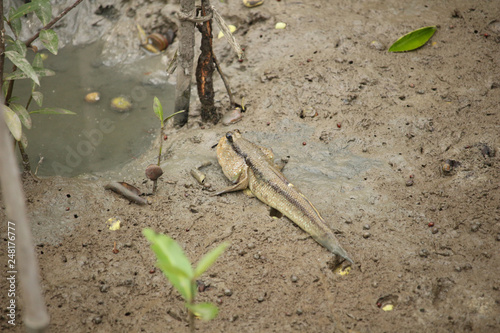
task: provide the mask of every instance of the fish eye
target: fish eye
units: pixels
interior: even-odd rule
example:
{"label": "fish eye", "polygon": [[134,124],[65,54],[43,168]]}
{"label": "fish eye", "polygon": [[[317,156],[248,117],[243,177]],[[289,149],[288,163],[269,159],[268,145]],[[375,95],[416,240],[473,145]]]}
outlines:
{"label": "fish eye", "polygon": [[233,136],[231,132],[227,132],[226,135],[226,139],[230,142],[232,143],[233,141]]}

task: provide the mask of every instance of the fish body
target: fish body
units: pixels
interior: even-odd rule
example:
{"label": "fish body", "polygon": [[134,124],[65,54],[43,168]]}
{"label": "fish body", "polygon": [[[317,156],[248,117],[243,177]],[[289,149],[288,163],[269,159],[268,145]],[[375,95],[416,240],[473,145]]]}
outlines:
{"label": "fish body", "polygon": [[271,150],[257,145],[245,139],[237,129],[226,133],[220,140],[217,146],[217,158],[225,175],[234,185],[215,194],[218,195],[229,192],[248,189],[261,201],[286,216],[315,239],[320,244],[333,253],[353,263],[345,251],[339,244],[333,233],[312,203],[281,173],[280,169],[274,162],[274,156]]}

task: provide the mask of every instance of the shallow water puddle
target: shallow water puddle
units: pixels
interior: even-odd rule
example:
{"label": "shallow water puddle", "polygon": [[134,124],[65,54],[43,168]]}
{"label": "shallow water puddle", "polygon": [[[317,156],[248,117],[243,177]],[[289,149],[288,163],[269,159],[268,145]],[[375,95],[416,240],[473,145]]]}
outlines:
{"label": "shallow water puddle", "polygon": [[[173,109],[174,97],[174,87],[166,83],[156,84],[148,84],[152,73],[159,63],[159,57],[149,57],[130,65],[113,67],[105,67],[98,58],[100,45],[96,44],[83,47],[68,46],[61,50],[57,56],[49,54],[43,65],[57,72],[55,76],[42,78],[40,91],[44,94],[43,107],[60,107],[76,112],[77,116],[67,115],[32,115],[33,128],[26,131],[29,143],[27,151],[34,171],[41,155],[44,159],[38,170],[38,174],[44,176],[51,175],[74,176],[84,173],[100,172],[118,167],[130,162],[149,148],[152,140],[159,134],[159,123],[152,109],[153,97],[157,96],[162,103],[166,116]],[[111,107],[111,99],[124,95],[132,104],[130,111],[120,113]],[[27,96],[30,83],[26,80],[17,80],[14,92],[16,96]],[[91,104],[84,101],[85,95],[94,91],[100,92],[100,101]],[[37,108],[32,104],[30,111]],[[26,104],[23,97],[21,103]]]}

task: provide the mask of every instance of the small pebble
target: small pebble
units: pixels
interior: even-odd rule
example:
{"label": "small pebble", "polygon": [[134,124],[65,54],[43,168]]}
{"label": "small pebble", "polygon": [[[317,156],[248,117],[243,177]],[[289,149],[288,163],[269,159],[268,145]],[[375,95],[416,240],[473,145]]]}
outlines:
{"label": "small pebble", "polygon": [[365,238],[366,239],[370,237],[372,235],[368,232],[364,232],[363,234],[363,238]]}
{"label": "small pebble", "polygon": [[296,310],[296,314],[298,315],[302,315],[303,314],[303,310],[299,308],[299,309]]}
{"label": "small pebble", "polygon": [[444,163],[442,166],[442,171],[445,173],[447,173],[451,172],[452,168],[450,164],[448,163]]}
{"label": "small pebble", "polygon": [[426,258],[429,254],[428,250],[424,249],[422,249],[419,254],[420,257],[424,257]]}
{"label": "small pebble", "polygon": [[438,233],[438,228],[433,228],[432,230],[432,234],[434,234]]}
{"label": "small pebble", "polygon": [[481,225],[480,223],[474,223],[471,227],[471,231],[473,232],[477,232],[479,229]]}
{"label": "small pebble", "polygon": [[372,282],[372,287],[375,288],[379,287],[378,286],[378,283],[375,281]]}
{"label": "small pebble", "polygon": [[260,254],[254,254],[253,258],[254,256],[254,259],[260,259],[261,255],[260,257]]}
{"label": "small pebble", "polygon": [[414,185],[414,181],[412,178],[406,181],[406,186],[407,186],[409,187]]}
{"label": "small pebble", "polygon": [[365,224],[364,226],[363,224],[363,229],[366,230],[370,230],[370,225],[369,224]]}
{"label": "small pebble", "polygon": [[434,222],[429,222],[428,225],[428,227],[433,227],[434,226]]}
{"label": "small pebble", "polygon": [[225,289],[224,291],[224,295],[227,296],[232,296],[233,293],[232,292],[230,289]]}
{"label": "small pebble", "polygon": [[263,296],[259,296],[257,299],[258,302],[260,303],[264,301],[265,300]]}
{"label": "small pebble", "polygon": [[298,281],[298,277],[294,275],[291,276],[291,281],[295,283]]}
{"label": "small pebble", "polygon": [[496,241],[500,241],[500,232],[498,235],[497,233]]}
{"label": "small pebble", "polygon": [[459,266],[455,266],[454,270],[455,268],[455,271],[459,272],[463,269]]}
{"label": "small pebble", "polygon": [[380,42],[375,40],[370,43],[370,47],[376,50],[381,51],[385,50],[385,45]]}
{"label": "small pebble", "polygon": [[100,324],[102,321],[102,317],[98,316],[97,316],[93,318],[92,321],[94,324]]}
{"label": "small pebble", "polygon": [[109,286],[105,284],[103,284],[102,286],[101,284],[100,290],[103,294],[104,293],[108,291],[109,290]]}
{"label": "small pebble", "polygon": [[248,243],[247,246],[248,249],[254,249],[255,248],[255,244],[253,243]]}

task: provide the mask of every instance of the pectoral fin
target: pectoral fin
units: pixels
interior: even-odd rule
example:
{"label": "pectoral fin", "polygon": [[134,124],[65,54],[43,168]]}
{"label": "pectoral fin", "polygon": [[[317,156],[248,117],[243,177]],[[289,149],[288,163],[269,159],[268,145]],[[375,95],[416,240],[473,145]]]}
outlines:
{"label": "pectoral fin", "polygon": [[214,194],[214,195],[218,195],[230,192],[232,192],[247,189],[248,187],[249,181],[248,172],[248,168],[249,167],[245,166],[241,173],[237,183],[234,185],[220,191]]}

